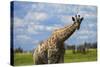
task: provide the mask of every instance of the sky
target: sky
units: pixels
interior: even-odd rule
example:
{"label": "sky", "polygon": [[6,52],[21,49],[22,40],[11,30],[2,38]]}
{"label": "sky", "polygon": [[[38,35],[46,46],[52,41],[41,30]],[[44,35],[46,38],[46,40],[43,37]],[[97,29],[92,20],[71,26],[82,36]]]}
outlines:
{"label": "sky", "polygon": [[16,48],[20,47],[24,49],[25,50],[33,50],[31,49],[36,48],[41,41],[48,39],[48,38],[55,29],[58,29],[64,27],[65,25],[69,25],[73,23],[72,20],[72,16],[75,16],[76,14],[80,14],[84,19],[81,24],[80,30],[75,31],[75,33],[67,40],[64,42],[67,44],[73,45],[74,44],[76,45],[81,44],[85,42],[89,42],[92,43],[97,41],[97,7],[95,6],[85,5],[81,5],[65,4],[48,3],[31,2],[27,2],[15,1],[13,6],[14,10],[12,11],[14,15],[12,19],[15,21],[11,22],[14,26],[13,25],[13,30],[14,36],[13,34],[14,40],[14,48]]}

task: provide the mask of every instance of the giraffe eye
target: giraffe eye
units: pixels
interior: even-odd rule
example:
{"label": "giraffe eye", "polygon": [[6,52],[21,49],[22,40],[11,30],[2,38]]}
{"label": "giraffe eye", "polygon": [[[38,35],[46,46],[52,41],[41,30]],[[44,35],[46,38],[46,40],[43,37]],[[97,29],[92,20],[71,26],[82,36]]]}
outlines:
{"label": "giraffe eye", "polygon": [[76,18],[72,17],[72,20],[75,21],[75,19]]}
{"label": "giraffe eye", "polygon": [[77,16],[80,17],[80,15]]}

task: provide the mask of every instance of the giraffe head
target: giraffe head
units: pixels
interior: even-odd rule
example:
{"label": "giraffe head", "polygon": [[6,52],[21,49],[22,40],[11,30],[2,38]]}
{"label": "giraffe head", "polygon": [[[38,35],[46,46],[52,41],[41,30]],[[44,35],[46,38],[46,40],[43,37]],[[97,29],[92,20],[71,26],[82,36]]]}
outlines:
{"label": "giraffe head", "polygon": [[80,25],[83,19],[84,18],[79,16],[81,15],[75,15],[75,17],[72,17],[73,22],[78,24],[77,29],[78,31],[80,29]]}

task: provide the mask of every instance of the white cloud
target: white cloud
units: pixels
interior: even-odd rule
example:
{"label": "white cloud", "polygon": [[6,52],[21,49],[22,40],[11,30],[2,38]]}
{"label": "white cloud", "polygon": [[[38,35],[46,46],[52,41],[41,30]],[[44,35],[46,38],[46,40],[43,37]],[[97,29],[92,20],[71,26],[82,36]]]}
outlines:
{"label": "white cloud", "polygon": [[29,27],[28,26],[27,32],[33,34],[38,34],[40,33],[35,30],[33,29],[35,28]]}
{"label": "white cloud", "polygon": [[18,33],[19,32],[20,34],[23,30],[24,33],[30,32],[29,33],[33,34],[37,34],[40,33],[36,31],[39,30],[45,30],[45,26],[39,24],[40,22],[41,21],[46,20],[48,17],[49,16],[45,13],[41,12],[28,12],[24,18],[20,18],[14,17],[14,26],[15,30],[14,31]]}
{"label": "white cloud", "polygon": [[85,30],[81,30],[77,33],[82,35],[87,34],[93,34],[94,32],[90,30],[86,29],[88,30],[84,29]]}
{"label": "white cloud", "polygon": [[[77,39],[81,41],[82,39],[82,41],[86,41],[93,40],[93,37],[95,39],[96,37],[97,39],[97,34],[95,32],[94,34],[86,35],[80,35],[76,37]],[[94,41],[95,41],[96,40],[94,40]]]}
{"label": "white cloud", "polygon": [[45,8],[45,6],[48,6],[46,4],[40,3],[35,3],[31,5],[31,9],[33,10],[36,9],[34,10],[39,11]]}
{"label": "white cloud", "polygon": [[[32,10],[34,10],[35,9],[36,11],[39,11],[39,12],[43,10],[48,11],[49,9],[52,9],[49,11],[49,13],[53,13],[53,14],[60,14],[60,13],[71,13],[71,12],[76,13],[76,8],[75,7],[74,8],[73,7],[71,8],[71,7],[69,7],[68,5],[64,5],[64,4],[53,4],[53,3],[50,4],[49,2],[47,5],[46,3],[36,3],[36,4],[32,4]],[[72,8],[73,8],[73,9]],[[47,9],[48,9],[48,10]]]}
{"label": "white cloud", "polygon": [[39,44],[39,40],[33,40],[32,43],[35,44]]}
{"label": "white cloud", "polygon": [[54,11],[53,9],[54,13],[62,13],[66,11],[67,7],[65,5],[61,4],[53,4],[49,6],[54,9]]}
{"label": "white cloud", "polygon": [[87,18],[93,18],[97,16],[97,12],[96,7],[92,6],[79,6],[79,12],[78,13],[84,17]]}
{"label": "white cloud", "polygon": [[86,25],[90,28],[94,28],[96,25],[96,23],[93,23]]}
{"label": "white cloud", "polygon": [[21,35],[17,35],[15,39],[14,38],[15,41],[13,42],[16,42],[17,44],[17,42],[23,45],[30,43],[28,44],[31,45],[29,44],[37,45],[39,42],[39,40],[37,40],[33,38],[32,38],[29,36],[25,34]]}
{"label": "white cloud", "polygon": [[59,26],[53,25],[55,26],[46,26],[45,30],[46,29],[48,31],[52,31],[56,29],[59,29],[61,27]]}
{"label": "white cloud", "polygon": [[44,30],[44,26],[43,26],[39,24],[31,23],[33,24],[28,25],[27,30],[28,33],[31,34],[38,34],[41,33],[37,30],[41,30],[39,31]]}
{"label": "white cloud", "polygon": [[[15,18],[14,23],[15,27],[25,27],[25,25],[28,26],[27,31],[31,33],[37,34],[38,33],[37,30],[42,30],[51,31],[57,28],[59,27],[53,26],[48,26],[37,24],[41,22],[39,21],[41,21],[45,20],[49,18],[48,14],[45,12],[41,12],[39,11],[35,12],[34,9],[37,10],[42,10],[43,9],[44,11],[45,7],[45,4],[38,3],[37,4],[33,4],[31,5],[31,9],[29,10],[28,11],[26,15],[23,19]],[[72,7],[68,7],[64,5],[55,4],[49,5],[46,4],[49,8],[50,7],[54,8],[53,12],[56,12],[61,13],[59,12],[63,13],[61,12],[65,13],[64,12],[68,13],[68,11],[66,11],[66,9],[69,10],[72,10],[70,12],[73,12],[71,13],[76,12],[77,8],[77,7],[73,8],[73,10],[70,8]],[[73,16],[64,15],[60,15],[59,18],[61,21],[62,22],[65,24],[65,22],[67,26],[68,25],[72,23],[72,19],[70,18]],[[90,14],[92,13],[88,14],[84,11],[81,11],[81,9],[86,8],[84,7],[79,7],[80,9],[80,13],[83,15],[88,16],[88,17],[95,16],[95,14]],[[94,25],[89,25],[92,26]],[[91,9],[93,9],[92,7]],[[38,7],[40,8],[37,8]]]}
{"label": "white cloud", "polygon": [[88,36],[80,36],[76,38],[79,39],[86,39],[86,40],[90,37]]}
{"label": "white cloud", "polygon": [[24,19],[25,20],[28,22],[37,21],[42,21],[47,19],[48,17],[48,15],[47,14],[43,12],[39,12],[29,11],[26,15]]}
{"label": "white cloud", "polygon": [[98,16],[94,13],[84,11],[80,11],[80,13],[79,13],[82,17],[87,18],[96,18]]}
{"label": "white cloud", "polygon": [[41,32],[38,31],[54,31],[52,30],[57,29],[62,26],[56,25],[52,26],[48,26],[39,24],[31,24],[33,25],[29,25],[27,29],[28,32],[31,33],[37,34]]}
{"label": "white cloud", "polygon": [[26,40],[30,40],[31,38],[29,36],[25,35],[20,35],[16,36],[17,40],[22,40],[22,39]]}
{"label": "white cloud", "polygon": [[19,18],[15,17],[14,18],[14,25],[15,29],[17,27],[23,27],[24,25],[23,20]]}
{"label": "white cloud", "polygon": [[86,40],[91,38],[95,38],[97,36],[97,32],[96,32],[92,30],[84,30],[86,29],[82,30],[76,33],[77,35],[76,34],[77,39],[82,39]]}
{"label": "white cloud", "polygon": [[[42,25],[44,24],[39,24],[39,22],[27,22],[29,21],[25,22],[23,21],[24,19],[15,18],[14,25],[15,30],[13,30],[17,33],[21,33],[26,34],[24,33],[31,34],[37,34],[42,33],[39,31],[54,31],[52,30],[57,29],[62,26],[60,25],[58,25],[56,24],[52,26]],[[25,27],[26,27],[26,28],[25,29]]]}
{"label": "white cloud", "polygon": [[37,4],[32,4],[31,7],[32,9],[36,9],[37,8]]}
{"label": "white cloud", "polygon": [[61,16],[60,17],[61,22],[68,25],[72,23],[72,16],[63,15]]}
{"label": "white cloud", "polygon": [[36,9],[36,11],[40,11],[46,9],[46,6],[49,10],[49,8],[54,10],[49,11],[49,12],[54,13],[60,13],[65,11],[66,10],[66,6],[65,5],[55,4],[51,3],[53,4],[47,3],[49,4],[45,3],[44,4],[42,3],[36,3],[38,4],[33,4],[32,6],[33,10]]}
{"label": "white cloud", "polygon": [[31,41],[31,37],[28,36],[28,35],[22,34],[24,35],[17,35],[16,38],[16,42],[18,42],[24,44]]}

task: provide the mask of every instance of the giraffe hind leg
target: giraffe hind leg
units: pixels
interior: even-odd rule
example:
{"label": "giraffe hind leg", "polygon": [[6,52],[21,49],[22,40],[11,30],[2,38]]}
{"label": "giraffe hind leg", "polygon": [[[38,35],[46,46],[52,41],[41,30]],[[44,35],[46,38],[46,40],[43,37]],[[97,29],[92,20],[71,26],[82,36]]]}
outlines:
{"label": "giraffe hind leg", "polygon": [[41,64],[41,62],[39,58],[38,49],[35,49],[33,57],[34,63],[34,64],[38,65],[36,64]]}
{"label": "giraffe hind leg", "polygon": [[34,58],[33,61],[34,59],[34,64],[38,65],[39,64],[47,64],[47,62],[43,62],[47,60],[45,56],[43,59],[43,55],[41,59],[41,55],[38,51],[38,48],[37,48],[34,53],[33,58]]}

